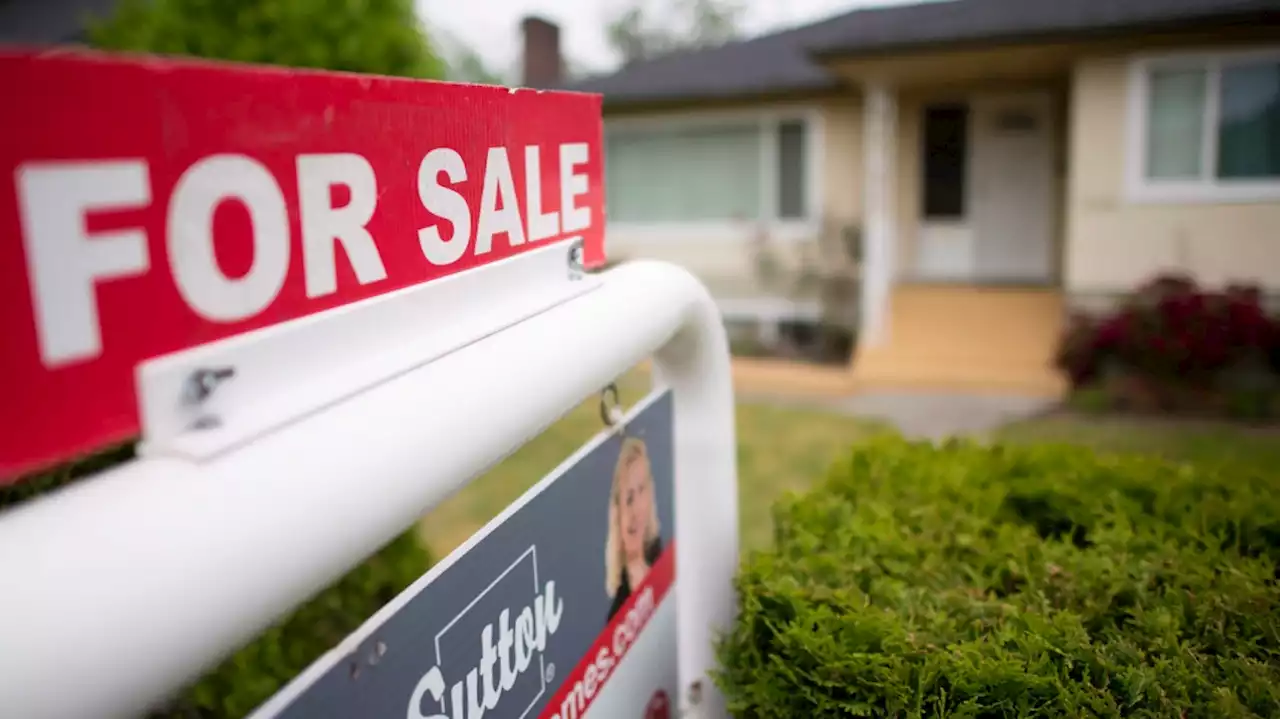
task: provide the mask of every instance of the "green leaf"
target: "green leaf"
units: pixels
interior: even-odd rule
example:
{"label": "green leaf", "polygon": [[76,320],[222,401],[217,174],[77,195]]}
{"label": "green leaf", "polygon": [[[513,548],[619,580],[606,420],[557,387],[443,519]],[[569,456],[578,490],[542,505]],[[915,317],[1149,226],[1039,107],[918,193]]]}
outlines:
{"label": "green leaf", "polygon": [[89,35],[93,45],[103,49],[192,56],[233,61],[437,79],[445,76],[445,68],[434,52],[429,39],[416,14],[412,0],[365,0],[357,3],[344,0],[124,0],[110,17],[91,23]]}

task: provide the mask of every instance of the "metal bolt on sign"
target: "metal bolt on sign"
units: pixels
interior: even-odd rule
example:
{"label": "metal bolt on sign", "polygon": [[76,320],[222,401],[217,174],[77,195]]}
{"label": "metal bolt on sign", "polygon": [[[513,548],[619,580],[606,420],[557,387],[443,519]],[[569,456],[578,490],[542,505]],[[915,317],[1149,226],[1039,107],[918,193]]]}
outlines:
{"label": "metal bolt on sign", "polygon": [[365,663],[370,667],[376,667],[387,653],[388,647],[385,641],[378,641],[369,650],[363,662],[357,658],[348,663],[348,675],[351,680],[358,680],[362,673],[362,668]]}
{"label": "metal bolt on sign", "polygon": [[619,425],[624,414],[621,405],[619,390],[616,383],[610,383],[601,392],[599,411],[602,422],[607,428],[614,428]]}
{"label": "metal bolt on sign", "polygon": [[571,241],[568,256],[569,278],[572,280],[579,280],[586,276],[584,241],[580,238],[576,238]]}
{"label": "metal bolt on sign", "polygon": [[368,662],[371,666],[376,666],[387,652],[387,647],[386,643],[382,641],[378,641],[369,655]]}
{"label": "metal bolt on sign", "polygon": [[[198,407],[204,403],[220,385],[234,377],[235,372],[234,368],[229,366],[217,368],[202,368],[194,371],[188,379],[183,389],[182,402],[188,406]],[[202,414],[196,418],[192,424],[192,429],[207,429],[219,426],[220,422],[216,416],[209,414]]]}

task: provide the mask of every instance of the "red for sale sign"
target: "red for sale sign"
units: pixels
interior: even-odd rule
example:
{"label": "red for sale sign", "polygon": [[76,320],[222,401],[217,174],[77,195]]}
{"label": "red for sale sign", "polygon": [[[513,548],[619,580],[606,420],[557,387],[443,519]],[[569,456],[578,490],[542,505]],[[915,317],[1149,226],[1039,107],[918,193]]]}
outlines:
{"label": "red for sale sign", "polygon": [[9,102],[0,137],[0,367],[5,390],[0,405],[0,485],[22,472],[136,435],[140,427],[133,372],[140,361],[432,280],[570,238],[582,238],[589,267],[603,263],[603,196],[600,97],[297,70],[58,51],[0,53],[0,95]]}

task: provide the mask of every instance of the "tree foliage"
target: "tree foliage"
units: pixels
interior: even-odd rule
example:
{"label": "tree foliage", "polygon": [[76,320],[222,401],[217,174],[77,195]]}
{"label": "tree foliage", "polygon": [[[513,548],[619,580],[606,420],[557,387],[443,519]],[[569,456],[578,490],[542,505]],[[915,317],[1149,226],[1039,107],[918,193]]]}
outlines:
{"label": "tree foliage", "polygon": [[432,48],[410,0],[124,0],[112,16],[90,26],[91,43],[105,49],[188,56],[244,62],[426,78],[442,78],[446,70]]}
{"label": "tree foliage", "polygon": [[453,61],[449,63],[450,67],[449,79],[454,81],[493,85],[505,85],[506,83],[500,75],[488,67],[481,56],[473,49],[466,47],[462,47],[458,51]]}
{"label": "tree foliage", "polygon": [[607,25],[606,36],[609,43],[621,57],[624,65],[679,51],[720,45],[738,38],[744,5],[736,0],[667,0],[657,5],[636,0],[632,4],[619,11]]}
{"label": "tree foliage", "polygon": [[492,68],[479,53],[455,34],[442,27],[429,25],[429,33],[435,50],[447,67],[446,79],[457,82],[493,85],[507,85],[508,81],[502,73]]}

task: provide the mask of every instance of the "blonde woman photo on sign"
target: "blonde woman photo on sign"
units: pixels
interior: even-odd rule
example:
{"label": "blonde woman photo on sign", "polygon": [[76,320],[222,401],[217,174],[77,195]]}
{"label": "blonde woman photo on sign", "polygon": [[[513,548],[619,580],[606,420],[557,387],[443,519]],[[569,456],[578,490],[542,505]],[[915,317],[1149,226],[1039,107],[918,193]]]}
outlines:
{"label": "blonde woman photo on sign", "polygon": [[606,591],[613,600],[608,617],[612,618],[626,602],[635,587],[639,586],[663,551],[654,485],[647,448],[643,440],[629,436],[623,442],[613,476],[609,507],[609,524],[605,550],[605,573]]}

